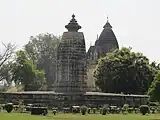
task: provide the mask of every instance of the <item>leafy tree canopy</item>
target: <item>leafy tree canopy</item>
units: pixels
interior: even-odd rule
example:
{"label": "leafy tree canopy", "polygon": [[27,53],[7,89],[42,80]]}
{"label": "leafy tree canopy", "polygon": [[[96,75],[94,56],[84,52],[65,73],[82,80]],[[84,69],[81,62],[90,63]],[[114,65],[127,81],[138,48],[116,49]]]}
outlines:
{"label": "leafy tree canopy", "polygon": [[25,90],[33,90],[37,89],[36,90],[42,86],[45,82],[44,71],[40,70],[38,70],[36,64],[34,64],[32,59],[29,58],[25,52],[26,51],[19,50],[21,51],[17,51],[16,54],[15,66],[12,72],[13,72],[13,76],[12,78],[15,82],[16,83],[21,83],[23,86],[24,84]]}
{"label": "leafy tree canopy", "polygon": [[59,38],[53,35],[54,34],[47,33],[43,33],[45,34],[39,34],[35,36],[31,36],[30,39],[30,41],[25,46],[25,50],[29,57],[36,63],[38,68],[44,70],[46,79],[47,81],[48,86],[52,86],[56,77],[56,63],[57,47],[58,46],[60,41],[60,36]]}
{"label": "leafy tree canopy", "polygon": [[149,59],[141,53],[137,52],[137,53],[131,51],[131,48],[122,48],[119,50],[115,50],[114,52],[110,53],[108,53],[105,57],[101,58],[100,59],[97,66],[95,71],[94,72],[94,76],[96,81],[96,85],[104,92],[108,92],[121,93],[121,92],[125,93],[142,94],[146,93],[151,83],[156,72],[156,69],[149,64]]}
{"label": "leafy tree canopy", "polygon": [[151,100],[160,102],[160,70],[157,75],[156,73],[156,75],[153,82],[152,83],[151,87],[149,88],[148,93],[151,97]]}

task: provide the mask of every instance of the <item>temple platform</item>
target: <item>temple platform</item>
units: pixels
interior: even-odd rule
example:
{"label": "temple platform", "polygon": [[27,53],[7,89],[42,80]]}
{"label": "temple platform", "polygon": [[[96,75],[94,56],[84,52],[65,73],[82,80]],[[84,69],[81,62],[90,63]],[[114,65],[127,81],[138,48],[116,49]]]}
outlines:
{"label": "temple platform", "polygon": [[12,102],[10,103],[18,104],[18,102],[23,100],[24,102],[24,104],[42,104],[45,106],[55,107],[64,106],[82,105],[97,106],[102,106],[107,104],[110,105],[123,106],[124,104],[128,104],[131,106],[138,106],[142,104],[147,104],[147,103],[149,100],[149,96],[145,95],[141,95],[125,94],[104,93],[98,92],[94,92],[76,93],[59,93],[52,91],[29,91],[27,92],[12,92],[8,93],[6,92],[0,93],[0,102],[1,104],[8,103]]}

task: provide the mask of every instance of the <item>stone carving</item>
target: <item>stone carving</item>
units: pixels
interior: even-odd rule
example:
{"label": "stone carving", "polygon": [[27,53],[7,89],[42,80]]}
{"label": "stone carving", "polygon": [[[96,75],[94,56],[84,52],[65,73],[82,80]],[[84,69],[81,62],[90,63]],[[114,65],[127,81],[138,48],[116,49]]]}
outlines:
{"label": "stone carving", "polygon": [[81,27],[77,22],[75,19],[75,15],[72,15],[72,19],[71,19],[69,24],[65,26],[68,30],[68,32],[64,32],[62,38],[62,40],[58,48],[57,55],[57,80],[55,84],[55,92],[85,92],[86,90],[87,85],[86,84],[86,52],[84,36],[82,32],[78,32],[78,31]]}

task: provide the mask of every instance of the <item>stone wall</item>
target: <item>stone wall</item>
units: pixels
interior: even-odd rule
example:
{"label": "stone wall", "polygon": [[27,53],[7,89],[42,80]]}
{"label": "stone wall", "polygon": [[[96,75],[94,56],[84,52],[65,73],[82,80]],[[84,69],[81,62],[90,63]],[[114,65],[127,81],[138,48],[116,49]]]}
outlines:
{"label": "stone wall", "polygon": [[124,104],[128,104],[134,106],[138,106],[142,104],[147,104],[147,102],[149,98],[147,95],[128,95],[116,94],[100,93],[92,92],[88,92],[84,94],[78,93],[75,94],[71,93],[66,94],[62,93],[46,92],[24,92],[18,93],[20,92],[17,92],[13,93],[0,93],[0,103],[2,104],[10,102],[17,104],[18,104],[19,101],[23,100],[25,104],[42,104],[46,106],[64,106],[81,105],[85,105],[98,106],[102,106],[106,104],[112,105],[123,106]]}

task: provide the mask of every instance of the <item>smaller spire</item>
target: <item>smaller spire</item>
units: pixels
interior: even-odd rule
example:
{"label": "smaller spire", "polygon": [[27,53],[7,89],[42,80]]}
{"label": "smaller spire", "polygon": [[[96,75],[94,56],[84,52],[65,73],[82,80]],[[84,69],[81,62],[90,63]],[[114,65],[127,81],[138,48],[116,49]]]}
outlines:
{"label": "smaller spire", "polygon": [[69,30],[67,31],[77,32],[80,28],[81,30],[81,27],[77,22],[75,18],[75,15],[73,13],[72,18],[73,19],[71,19],[69,24],[64,27],[67,29]]}
{"label": "smaller spire", "polygon": [[97,33],[97,41],[99,37]]}

